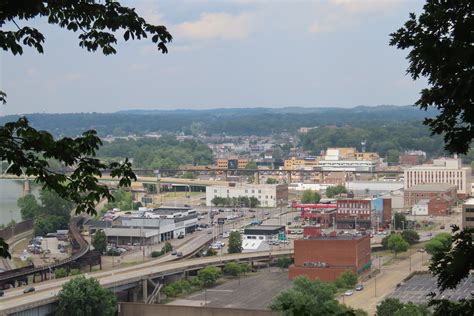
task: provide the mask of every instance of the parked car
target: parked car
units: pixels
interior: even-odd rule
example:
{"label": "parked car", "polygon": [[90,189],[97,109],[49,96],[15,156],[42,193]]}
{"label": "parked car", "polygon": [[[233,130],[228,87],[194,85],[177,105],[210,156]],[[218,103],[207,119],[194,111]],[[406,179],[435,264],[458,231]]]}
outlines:
{"label": "parked car", "polygon": [[5,292],[2,290],[0,290],[0,297],[3,297]]}
{"label": "parked car", "polygon": [[178,235],[177,239],[183,239],[184,238],[184,234],[179,234],[181,235]]}
{"label": "parked car", "polygon": [[176,256],[179,258],[184,256],[183,255],[182,252],[177,252]]}
{"label": "parked car", "polygon": [[176,255],[177,253],[177,251],[176,250],[172,250],[171,255]]}
{"label": "parked car", "polygon": [[362,291],[364,288],[362,284],[357,284],[355,288],[356,291]]}
{"label": "parked car", "polygon": [[350,296],[353,295],[353,291],[352,290],[349,290],[345,291],[344,295],[346,296]]}
{"label": "parked car", "polygon": [[425,252],[425,249],[423,248],[421,248],[417,250],[418,252],[423,253]]}
{"label": "parked car", "polygon": [[34,292],[35,290],[35,288],[34,287],[31,287],[27,288],[22,292],[26,294],[27,293]]}

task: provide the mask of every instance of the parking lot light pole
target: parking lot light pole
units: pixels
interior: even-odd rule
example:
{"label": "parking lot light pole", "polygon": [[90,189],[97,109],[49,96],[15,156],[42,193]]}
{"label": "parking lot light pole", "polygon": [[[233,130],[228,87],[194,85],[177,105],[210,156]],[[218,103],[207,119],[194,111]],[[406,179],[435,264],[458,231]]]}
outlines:
{"label": "parking lot light pole", "polygon": [[376,281],[377,275],[375,274],[374,282],[375,296],[376,298],[377,296],[377,282]]}

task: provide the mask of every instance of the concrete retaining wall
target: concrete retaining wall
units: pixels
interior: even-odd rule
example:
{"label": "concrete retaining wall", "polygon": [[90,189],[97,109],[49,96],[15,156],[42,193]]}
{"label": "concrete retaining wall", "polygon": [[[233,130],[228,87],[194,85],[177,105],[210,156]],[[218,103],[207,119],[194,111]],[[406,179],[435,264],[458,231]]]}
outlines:
{"label": "concrete retaining wall", "polygon": [[133,316],[137,315],[144,316],[153,316],[157,315],[164,316],[219,316],[223,315],[230,316],[278,316],[281,314],[277,312],[258,310],[251,310],[227,308],[205,307],[179,306],[136,303],[121,302],[119,305],[119,316]]}

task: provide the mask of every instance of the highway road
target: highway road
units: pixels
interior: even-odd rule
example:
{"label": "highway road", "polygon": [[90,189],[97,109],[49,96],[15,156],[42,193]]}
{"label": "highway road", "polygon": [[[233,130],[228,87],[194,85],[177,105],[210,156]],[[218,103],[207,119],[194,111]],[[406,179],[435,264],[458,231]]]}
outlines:
{"label": "highway road", "polygon": [[[104,271],[86,274],[87,277],[93,277],[98,279],[101,285],[108,288],[139,281],[149,277],[158,276],[164,273],[183,270],[189,267],[207,265],[218,264],[241,259],[261,258],[269,255],[269,252],[253,252],[255,253],[231,254],[220,256],[206,257],[168,262],[176,258],[170,254],[153,261],[133,266],[109,271]],[[49,281],[36,285],[36,291],[28,294],[23,294],[23,289],[14,289],[6,291],[5,296],[0,299],[0,315],[5,315],[17,311],[23,310],[27,307],[32,307],[55,301],[60,290],[63,284],[72,278],[70,277]],[[280,250],[271,252],[271,256],[290,255],[293,251],[291,250]]]}

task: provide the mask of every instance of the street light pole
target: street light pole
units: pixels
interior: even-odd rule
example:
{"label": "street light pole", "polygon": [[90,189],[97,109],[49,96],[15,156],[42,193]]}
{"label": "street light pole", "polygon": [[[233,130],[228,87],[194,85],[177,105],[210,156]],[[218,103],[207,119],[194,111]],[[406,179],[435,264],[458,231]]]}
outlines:
{"label": "street light pole", "polygon": [[377,286],[376,277],[377,277],[375,273],[375,280],[374,278],[375,285],[374,290],[375,288],[375,297],[377,297]]}

